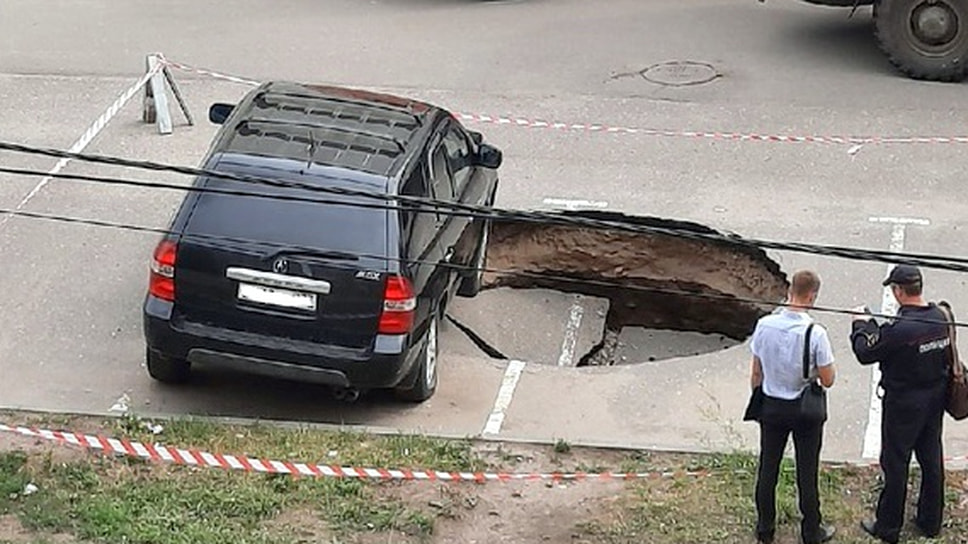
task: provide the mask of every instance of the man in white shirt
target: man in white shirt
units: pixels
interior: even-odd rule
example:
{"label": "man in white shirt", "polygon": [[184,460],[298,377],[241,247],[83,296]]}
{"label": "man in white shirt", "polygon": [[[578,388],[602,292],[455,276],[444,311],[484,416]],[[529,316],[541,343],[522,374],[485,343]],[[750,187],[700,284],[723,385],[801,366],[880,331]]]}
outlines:
{"label": "man in white shirt", "polygon": [[835,378],[834,358],[826,330],[815,322],[811,332],[809,379],[803,379],[803,356],[806,328],[814,321],[806,311],[813,306],[820,289],[820,278],[814,271],[800,270],[793,275],[788,297],[788,306],[760,319],[752,336],[751,349],[753,356],[751,371],[751,387],[761,386],[764,397],[759,423],[761,428],[760,455],[755,498],[758,516],[756,531],[759,542],[772,543],[775,533],[776,504],[775,491],[781,462],[788,438],[792,433],[794,442],[801,523],[801,540],[806,544],[826,542],[833,537],[834,527],[822,525],[818,488],[818,473],[824,421],[810,421],[800,416],[798,400],[811,382],[818,380],[823,387],[832,387]]}

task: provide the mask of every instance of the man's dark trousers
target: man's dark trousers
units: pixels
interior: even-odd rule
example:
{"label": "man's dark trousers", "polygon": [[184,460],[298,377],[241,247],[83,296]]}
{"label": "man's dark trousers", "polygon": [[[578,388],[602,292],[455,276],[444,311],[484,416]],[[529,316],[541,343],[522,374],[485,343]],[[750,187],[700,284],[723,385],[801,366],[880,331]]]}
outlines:
{"label": "man's dark trousers", "polygon": [[878,501],[876,517],[876,531],[890,540],[896,539],[904,523],[904,512],[911,455],[913,450],[921,470],[921,479],[916,520],[918,527],[929,535],[937,534],[941,529],[944,492],[943,487],[944,479],[942,439],[942,421],[944,410],[946,385],[943,381],[940,385],[928,388],[887,391],[883,399],[883,414],[881,428],[882,441],[880,462],[884,475],[884,486]]}
{"label": "man's dark trousers", "polygon": [[798,402],[766,397],[760,422],[761,432],[760,456],[756,490],[756,502],[758,514],[757,532],[760,537],[772,536],[775,530],[776,506],[776,488],[780,466],[789,435],[793,434],[800,510],[802,516],[801,535],[805,543],[819,542],[821,518],[818,490],[819,456],[822,444],[823,422],[806,422],[798,417]]}

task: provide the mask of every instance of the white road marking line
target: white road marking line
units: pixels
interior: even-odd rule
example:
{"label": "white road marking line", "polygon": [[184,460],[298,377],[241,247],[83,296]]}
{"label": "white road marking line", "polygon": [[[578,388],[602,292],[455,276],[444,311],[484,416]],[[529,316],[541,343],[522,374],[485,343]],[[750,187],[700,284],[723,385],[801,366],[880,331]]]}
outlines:
{"label": "white road marking line", "polygon": [[542,202],[547,205],[557,205],[572,210],[582,207],[589,208],[601,208],[603,209],[608,207],[608,202],[604,201],[596,201],[573,199],[545,198]]}
{"label": "white road marking line", "polygon": [[[69,149],[70,153],[79,153],[90,144],[93,140],[107,125],[110,121],[124,106],[147,82],[163,65],[159,64],[152,70],[145,73],[137,82],[122,93],[115,102],[110,105],[101,115]],[[49,183],[53,176],[59,173],[72,159],[64,157],[60,159],[47,173],[16,206],[15,210],[20,211]],[[9,214],[0,219],[0,227],[4,226],[13,216]]]}
{"label": "white road marking line", "polygon": [[575,300],[570,310],[558,362],[558,366],[573,366],[578,332],[582,320],[584,309],[582,305],[582,296],[576,296]]}
{"label": "white road marking line", "polygon": [[503,378],[494,406],[483,431],[483,435],[498,435],[509,407],[515,390],[525,365],[524,361],[512,360],[509,363]]}
{"label": "white road marking line", "polygon": [[930,225],[930,221],[928,219],[918,218],[908,218],[886,217],[870,217],[868,221],[878,223],[889,223],[897,225],[905,225],[912,224],[924,226]]}
{"label": "white road marking line", "polygon": [[[881,435],[882,405],[877,393],[881,375],[879,363],[872,366],[871,373],[869,409],[867,425],[865,431],[862,456],[866,459],[873,459],[879,456],[881,445]],[[892,223],[892,230],[889,251],[894,252],[901,252],[904,248],[906,224],[925,225],[931,224],[928,220],[916,218],[872,217],[868,221],[879,223]],[[895,315],[898,308],[890,287],[886,286],[883,290],[880,313],[884,315]],[[895,265],[890,263],[887,268],[887,276]]]}

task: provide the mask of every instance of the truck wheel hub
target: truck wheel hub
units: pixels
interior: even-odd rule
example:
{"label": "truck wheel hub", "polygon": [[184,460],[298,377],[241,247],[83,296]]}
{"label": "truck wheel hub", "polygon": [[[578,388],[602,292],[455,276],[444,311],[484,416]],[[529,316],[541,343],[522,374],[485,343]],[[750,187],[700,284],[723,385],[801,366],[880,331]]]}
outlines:
{"label": "truck wheel hub", "polygon": [[943,2],[925,2],[919,5],[912,14],[912,29],[916,37],[925,44],[931,46],[940,46],[948,43],[954,39],[958,31],[958,20],[957,15],[947,3]]}

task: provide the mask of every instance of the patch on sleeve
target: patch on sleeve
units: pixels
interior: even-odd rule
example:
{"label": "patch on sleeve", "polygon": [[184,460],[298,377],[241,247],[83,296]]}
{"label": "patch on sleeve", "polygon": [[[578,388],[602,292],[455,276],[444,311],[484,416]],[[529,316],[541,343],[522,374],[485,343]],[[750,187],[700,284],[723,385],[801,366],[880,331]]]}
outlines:
{"label": "patch on sleeve", "polygon": [[946,349],[950,344],[950,338],[946,337],[944,338],[920,344],[919,347],[919,353],[923,354],[927,353],[931,351],[942,350]]}

